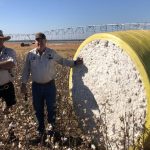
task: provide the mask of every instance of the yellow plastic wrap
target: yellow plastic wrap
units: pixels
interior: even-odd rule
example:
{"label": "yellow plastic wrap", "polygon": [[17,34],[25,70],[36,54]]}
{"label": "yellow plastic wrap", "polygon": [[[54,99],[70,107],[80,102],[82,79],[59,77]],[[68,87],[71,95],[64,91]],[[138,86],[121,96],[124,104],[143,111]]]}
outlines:
{"label": "yellow plastic wrap", "polygon": [[[135,145],[135,147],[133,146],[129,149],[135,149],[137,150],[138,148],[139,143],[143,143],[144,149],[150,148],[150,102],[150,30],[132,30],[128,31],[121,31],[117,32],[103,33],[95,34],[86,39],[80,46],[77,51],[74,57],[75,60],[77,58],[80,51],[83,47],[92,41],[97,39],[101,39],[105,40],[110,41],[117,45],[125,51],[126,51],[131,58],[134,63],[135,63],[136,67],[140,74],[146,91],[147,103],[146,120],[145,127],[143,127],[143,133]],[[72,71],[71,69],[70,74],[69,84],[70,90],[72,87]],[[70,94],[71,96],[71,91]]]}

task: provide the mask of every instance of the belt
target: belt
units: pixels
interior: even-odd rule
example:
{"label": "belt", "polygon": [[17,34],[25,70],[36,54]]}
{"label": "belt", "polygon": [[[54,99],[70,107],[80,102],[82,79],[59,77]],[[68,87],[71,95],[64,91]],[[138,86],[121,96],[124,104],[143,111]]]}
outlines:
{"label": "belt", "polygon": [[33,82],[33,84],[36,84],[45,86],[55,82],[55,80],[50,80],[49,82],[43,83]]}
{"label": "belt", "polygon": [[10,83],[12,82],[10,82],[3,85],[0,85],[0,91],[5,90],[6,90],[10,87]]}

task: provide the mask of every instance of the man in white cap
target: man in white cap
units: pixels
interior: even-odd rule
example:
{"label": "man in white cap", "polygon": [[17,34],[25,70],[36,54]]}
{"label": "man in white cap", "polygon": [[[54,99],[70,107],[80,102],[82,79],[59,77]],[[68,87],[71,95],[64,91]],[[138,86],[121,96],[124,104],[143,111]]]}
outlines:
{"label": "man in white cap", "polygon": [[2,30],[0,30],[0,98],[1,98],[6,102],[6,106],[5,111],[9,110],[12,106],[16,104],[16,100],[14,86],[12,80],[13,82],[13,75],[12,70],[14,66],[15,68],[16,62],[16,54],[14,50],[6,47],[4,46],[4,42],[9,40],[12,37],[8,36],[4,36]]}

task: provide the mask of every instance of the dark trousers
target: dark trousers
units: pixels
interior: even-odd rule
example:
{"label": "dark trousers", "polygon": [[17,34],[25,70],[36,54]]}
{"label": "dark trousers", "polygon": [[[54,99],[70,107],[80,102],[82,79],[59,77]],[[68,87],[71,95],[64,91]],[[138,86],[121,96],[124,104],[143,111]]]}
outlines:
{"label": "dark trousers", "polygon": [[32,90],[33,104],[38,123],[38,131],[40,132],[44,132],[45,128],[44,121],[44,105],[46,101],[47,110],[48,122],[48,123],[55,124],[56,112],[56,92],[55,81],[53,80],[48,83],[44,84],[41,84],[33,82],[32,85]]}
{"label": "dark trousers", "polygon": [[11,106],[16,104],[16,100],[14,86],[12,82],[10,82],[6,84],[0,86],[0,97],[5,101],[7,106],[10,107],[11,107]]}

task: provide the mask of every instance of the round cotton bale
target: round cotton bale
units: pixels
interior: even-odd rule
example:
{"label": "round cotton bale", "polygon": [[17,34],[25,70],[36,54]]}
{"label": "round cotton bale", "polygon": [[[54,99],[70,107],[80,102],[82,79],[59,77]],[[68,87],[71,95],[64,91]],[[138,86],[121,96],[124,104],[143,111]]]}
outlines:
{"label": "round cotton bale", "polygon": [[75,112],[78,118],[79,124],[83,131],[90,135],[93,141],[100,147],[105,147],[103,148],[113,150],[132,149],[147,148],[150,140],[149,132],[150,124],[150,114],[149,110],[150,104],[150,31],[146,30],[132,30],[128,31],[125,31],[106,33],[95,34],[85,40],[78,49],[74,57],[74,61],[78,57],[82,57],[85,64],[72,68],[70,74],[70,79],[69,84],[71,96]]}

